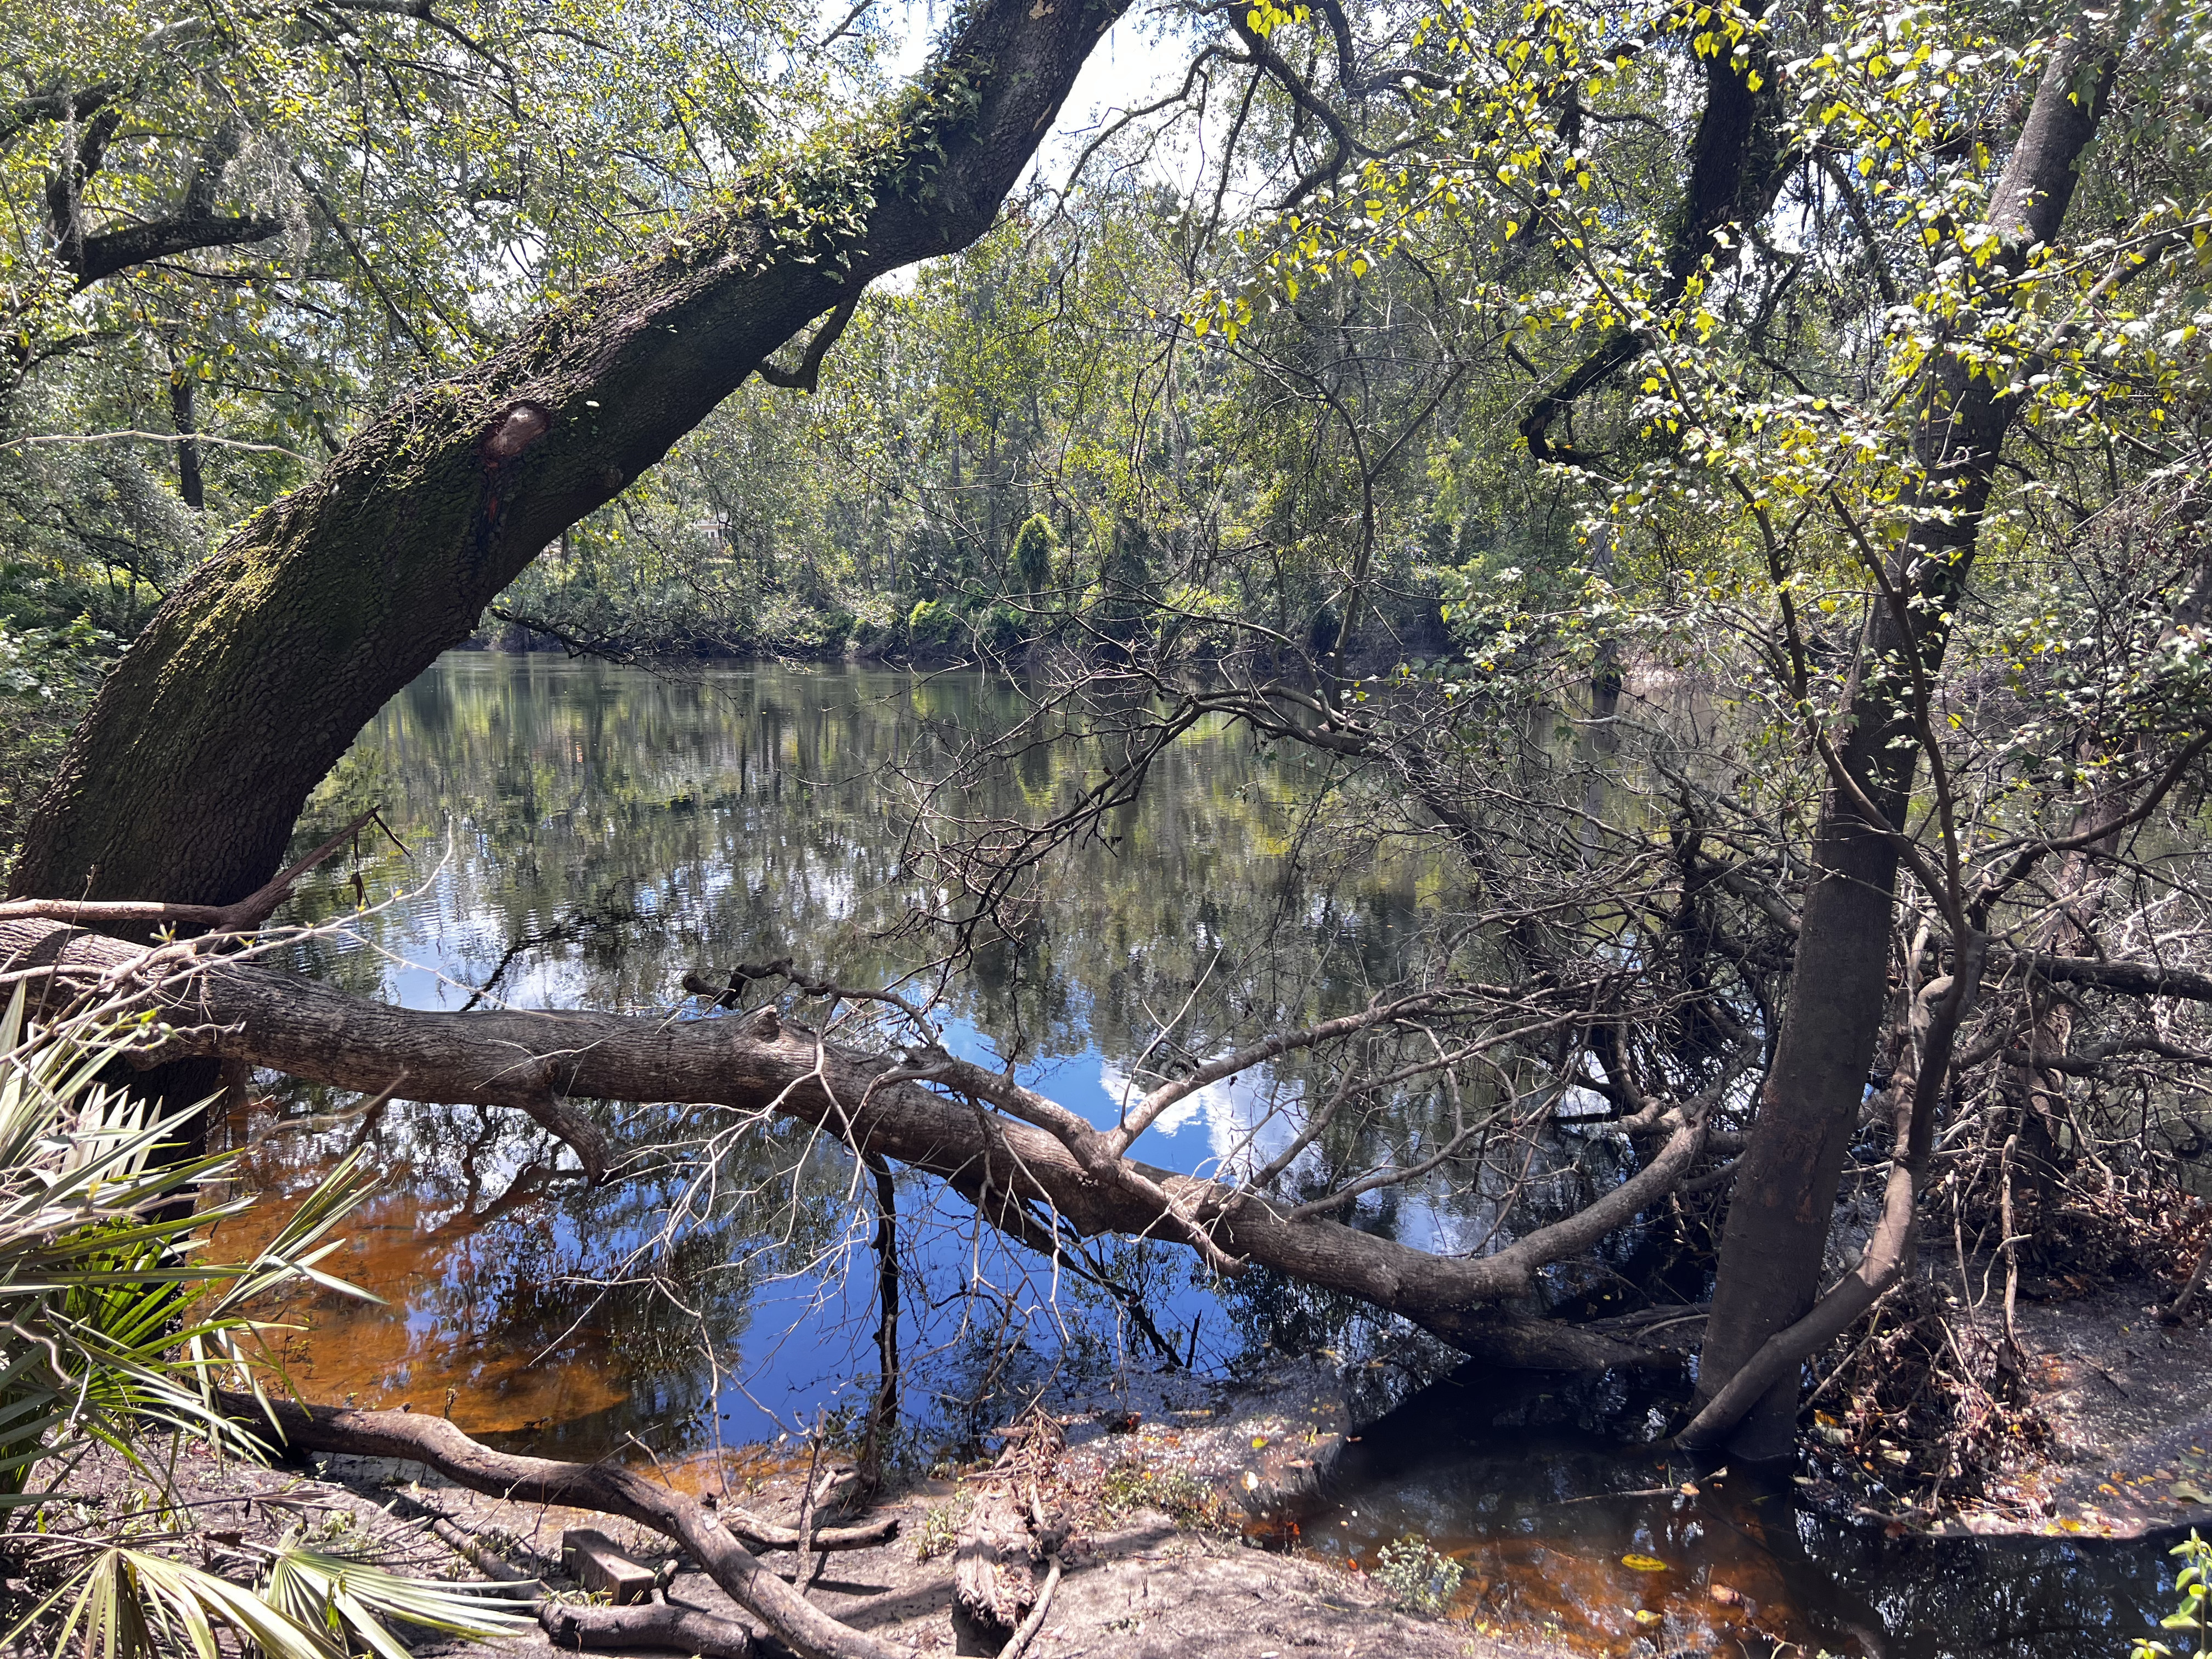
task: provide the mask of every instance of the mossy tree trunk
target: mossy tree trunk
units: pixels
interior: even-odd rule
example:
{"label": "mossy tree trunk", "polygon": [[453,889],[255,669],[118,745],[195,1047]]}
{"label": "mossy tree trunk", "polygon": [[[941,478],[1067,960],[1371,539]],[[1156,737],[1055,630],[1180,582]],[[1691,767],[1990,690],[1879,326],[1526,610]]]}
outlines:
{"label": "mossy tree trunk", "polygon": [[986,230],[1054,119],[1079,69],[1127,0],[975,0],[952,27],[922,80],[824,161],[748,176],[725,206],[696,217],[653,255],[593,284],[538,319],[476,368],[404,397],[357,436],[313,482],[259,513],[163,606],[106,683],[30,823],[12,883],[18,894],[224,902],[252,890],[276,869],[305,798],[388,698],[473,629],[486,604],[568,526],[613,498],[811,319],[845,307],[874,276],[964,246]]}

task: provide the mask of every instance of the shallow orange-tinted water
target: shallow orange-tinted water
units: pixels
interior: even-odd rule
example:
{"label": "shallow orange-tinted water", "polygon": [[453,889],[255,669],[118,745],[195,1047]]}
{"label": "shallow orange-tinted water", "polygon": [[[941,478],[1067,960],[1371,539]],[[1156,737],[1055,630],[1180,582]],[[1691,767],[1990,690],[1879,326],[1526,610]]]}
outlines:
{"label": "shallow orange-tinted water", "polygon": [[1468,1534],[1445,1516],[1428,1530],[1407,1524],[1413,1518],[1395,1506],[1378,1509],[1373,1494],[1319,1507],[1302,1522],[1258,1529],[1258,1538],[1374,1574],[1387,1572],[1382,1552],[1412,1532],[1457,1564],[1462,1575],[1447,1615],[1485,1632],[1510,1632],[1566,1651],[1615,1659],[1639,1659],[1652,1653],[1771,1653],[1779,1643],[1850,1659],[1878,1652],[1827,1620],[1816,1626],[1779,1566],[1755,1494],[1732,1500],[1725,1480],[1694,1489],[1679,1508],[1664,1495],[1612,1494],[1587,1507],[1571,1501],[1531,1505],[1504,1527]]}
{"label": "shallow orange-tinted water", "polygon": [[[630,1396],[591,1294],[562,1295],[559,1285],[523,1283],[528,1261],[544,1257],[559,1176],[550,1164],[530,1164],[461,1203],[427,1189],[404,1164],[377,1172],[378,1191],[333,1231],[340,1247],[317,1264],[320,1271],[373,1292],[375,1301],[318,1289],[295,1293],[258,1310],[276,1325],[268,1340],[291,1385],[307,1401],[441,1412],[473,1435],[524,1436],[605,1415]],[[242,1257],[266,1244],[293,1216],[305,1186],[327,1159],[300,1160],[281,1138],[269,1138],[266,1102],[230,1121],[232,1136],[246,1144],[234,1178],[237,1185],[265,1194],[252,1211],[221,1224],[210,1249],[218,1256]],[[517,1291],[537,1306],[518,1310]]]}

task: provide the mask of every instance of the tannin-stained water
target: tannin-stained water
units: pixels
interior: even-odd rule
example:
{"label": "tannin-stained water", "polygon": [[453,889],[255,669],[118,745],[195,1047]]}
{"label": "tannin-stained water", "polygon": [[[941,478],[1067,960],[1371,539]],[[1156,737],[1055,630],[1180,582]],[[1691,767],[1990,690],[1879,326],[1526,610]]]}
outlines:
{"label": "tannin-stained water", "polygon": [[1668,1381],[1642,1384],[1505,1375],[1472,1366],[1423,1389],[1358,1432],[1327,1463],[1316,1493],[1275,1528],[1281,1541],[1376,1572],[1387,1547],[1415,1534],[1459,1565],[1450,1616],[1577,1653],[1631,1659],[1676,1656],[1838,1656],[1838,1659],[2119,1659],[2174,1606],[2172,1538],[1926,1536],[1802,1504],[1793,1467],[1721,1468],[1655,1444],[1680,1396]]}
{"label": "tannin-stained water", "polygon": [[[680,978],[787,953],[855,983],[890,981],[927,953],[882,934],[914,890],[889,796],[899,775],[927,775],[1007,692],[976,675],[714,668],[678,678],[537,657],[454,655],[392,702],[315,799],[301,841],[373,804],[409,846],[320,876],[301,908],[347,930],[302,951],[297,966],[354,990],[422,1007],[463,1007],[473,998],[696,1017]],[[383,1182],[325,1268],[376,1291],[380,1304],[319,1295],[293,1304],[286,1359],[308,1398],[432,1409],[503,1443],[569,1456],[651,1453],[674,1469],[820,1422],[850,1426],[873,1393],[877,1367],[872,1194],[842,1154],[786,1126],[738,1133],[712,1114],[623,1107],[610,1126],[631,1164],[623,1181],[588,1190],[565,1151],[513,1115],[276,1088],[224,1126],[244,1183],[273,1200],[227,1237],[245,1244],[346,1151],[356,1147]],[[1423,1392],[1346,1445],[1290,1542],[1373,1567],[1384,1544],[1417,1533],[1463,1564],[1455,1614],[1600,1656],[1819,1654],[2118,1659],[2166,1607],[2172,1566],[2157,1541],[1904,1540],[1802,1510],[1790,1479],[1673,1462],[1648,1445],[1672,1401],[1618,1386],[1467,1373]],[[1427,858],[1331,866],[1324,839],[1299,839],[1311,774],[1233,732],[1203,732],[1169,753],[1145,802],[1047,886],[1030,948],[980,958],[944,1004],[945,1042],[1110,1123],[1163,1016],[1205,985],[1181,1036],[1190,1052],[1358,1006],[1454,900],[1450,870]],[[902,1177],[897,1190],[908,1449],[923,1455],[990,1429],[1006,1399],[1032,1386],[1095,1395],[1166,1356],[1219,1373],[1251,1360],[1270,1340],[1344,1340],[1291,1286],[1210,1286],[1182,1252],[1097,1241],[1095,1266],[1126,1285],[1151,1328],[1099,1288],[1006,1247],[937,1183]],[[1304,1078],[1288,1066],[1209,1089],[1138,1142],[1139,1157],[1190,1170],[1268,1148]],[[1472,1249],[1498,1218],[1480,1182],[1395,1194],[1355,1218],[1411,1243]],[[1083,784],[1079,765],[1047,753],[998,780],[992,810],[1036,813]],[[1587,1181],[1611,1178],[1602,1141],[1549,1149]],[[354,874],[370,897],[406,896],[356,915]]]}
{"label": "tannin-stained water", "polygon": [[[1020,710],[1015,690],[978,674],[707,667],[674,676],[536,656],[455,653],[392,702],[310,805],[301,842],[373,805],[409,850],[364,842],[358,863],[319,872],[297,908],[343,930],[302,948],[296,965],[336,984],[415,1007],[457,1009],[485,1000],[707,1018],[681,980],[783,956],[855,985],[890,984],[933,954],[931,941],[884,938],[926,878],[907,859],[897,804],[908,780],[934,775],[982,724]],[[381,1305],[320,1295],[297,1310],[289,1353],[297,1382],[314,1396],[447,1410],[467,1428],[593,1456],[646,1436],[664,1450],[763,1438],[861,1409],[877,1375],[873,1186],[810,1131],[645,1106],[611,1109],[623,1178],[588,1191],[565,1152],[515,1115],[396,1102],[374,1111],[328,1091],[285,1087],[228,1126],[257,1191],[297,1194],[354,1146],[385,1180],[330,1267],[384,1297]],[[1046,883],[1024,950],[987,951],[951,984],[938,1013],[945,1042],[1111,1124],[1165,1014],[1189,1006],[1175,1042],[1208,1056],[1236,1034],[1345,1012],[1395,972],[1447,892],[1431,859],[1331,867],[1304,815],[1305,757],[1265,754],[1237,732],[1196,732],[1157,766],[1147,796]],[[1225,1366],[1247,1346],[1247,1331],[1177,1250],[1094,1241],[1086,1265],[1128,1288],[1119,1302],[1073,1271],[1011,1250],[938,1183],[901,1178],[897,1201],[906,1406],[920,1432],[959,1441],[1022,1376],[1105,1380],[1132,1362]],[[1199,1170],[1280,1144],[1297,1071],[1264,1066],[1193,1096],[1136,1142],[1137,1157]],[[1034,816],[1085,787],[1080,755],[1038,750],[972,798],[977,811]],[[1373,1219],[1411,1237],[1490,1226],[1491,1212],[1443,1194]],[[274,1227],[276,1203],[232,1237]]]}

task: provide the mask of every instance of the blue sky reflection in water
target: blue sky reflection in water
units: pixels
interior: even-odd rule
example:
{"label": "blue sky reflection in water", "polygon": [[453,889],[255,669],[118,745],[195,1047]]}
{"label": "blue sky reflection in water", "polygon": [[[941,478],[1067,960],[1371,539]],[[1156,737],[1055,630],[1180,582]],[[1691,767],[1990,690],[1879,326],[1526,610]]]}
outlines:
{"label": "blue sky reflection in water", "polygon": [[[299,963],[343,987],[427,1008],[460,1008],[481,986],[515,1006],[673,1011],[682,974],[790,954],[851,984],[887,984],[927,952],[879,937],[907,892],[883,769],[926,775],[989,708],[981,679],[844,670],[708,669],[675,678],[544,658],[449,656],[386,709],[310,807],[301,842],[373,803],[417,852],[411,862],[364,842],[359,872],[371,896],[411,891]],[[513,1115],[398,1103],[379,1114],[328,1091],[289,1089],[231,1126],[262,1186],[295,1192],[356,1142],[388,1179],[331,1268],[380,1290],[388,1306],[316,1302],[290,1357],[308,1395],[443,1411],[489,1438],[562,1455],[599,1455],[638,1437],[678,1457],[863,1407],[876,1374],[869,1192],[841,1149],[811,1147],[789,1126],[734,1136],[719,1159],[689,1158],[714,1115],[625,1107],[616,1122],[628,1150],[665,1155],[633,1178],[588,1193],[537,1128]],[[1476,1380],[1480,1412],[1441,1384],[1369,1429],[1335,1471],[1305,1541],[1365,1553],[1413,1529],[1462,1556],[1487,1616],[1561,1634],[1583,1653],[1643,1653],[1656,1638],[1724,1638],[1712,1581],[1786,1613],[1809,1649],[1934,1659],[2093,1659],[2154,1623],[2171,1567],[2151,1540],[1891,1541],[1799,1512],[1785,1486],[1729,1510],[1726,1483],[1692,1498],[1650,1450],[1648,1401],[1577,1397],[1495,1374]],[[1036,948],[1018,962],[986,955],[952,990],[943,1027],[949,1048],[994,1066],[1018,1040],[1024,1081],[1109,1124],[1156,1029],[1204,979],[1177,1060],[1204,1059],[1257,1033],[1344,1012],[1395,975],[1450,888],[1423,858],[1332,866],[1327,835],[1293,842],[1311,775],[1218,732],[1170,750],[1146,801],[1044,887]],[[933,1447],[1000,1419],[959,1403],[997,1357],[1003,1381],[1062,1371],[1091,1385],[1159,1356],[1095,1289],[997,1241],[938,1182],[899,1183],[907,1397]],[[1275,1291],[1219,1297],[1180,1250],[1092,1242],[1136,1286],[1162,1340],[1218,1370],[1275,1330],[1336,1340],[1331,1312]],[[1289,1132],[1267,1109],[1305,1081],[1291,1068],[1221,1084],[1160,1121],[1133,1148],[1147,1162],[1192,1170]],[[1360,1218],[1411,1243],[1473,1249],[1497,1220],[1496,1193],[1474,1182],[1398,1194]],[[1000,809],[1041,810],[1072,777],[1049,756],[1004,779]],[[350,915],[353,870],[334,869],[301,897],[305,920]],[[1613,1179],[1603,1141],[1561,1146],[1557,1174]],[[1620,1565],[1639,1552],[1667,1561],[1668,1576]],[[696,1218],[648,1250],[678,1209]]]}
{"label": "blue sky reflection in water", "polygon": [[[461,1008],[483,987],[512,1005],[700,1013],[679,990],[682,975],[787,954],[853,984],[884,984],[932,953],[925,942],[882,940],[908,894],[882,769],[929,774],[1001,694],[973,674],[918,679],[883,671],[705,668],[675,677],[541,657],[454,654],[392,702],[312,805],[301,835],[373,802],[416,852],[410,861],[364,842],[360,869],[370,896],[404,894],[301,963],[345,987],[422,1008]],[[794,1131],[751,1136],[721,1189],[768,1181],[778,1163],[804,1164],[795,1187],[693,1228],[657,1285],[636,1255],[683,1192],[681,1169],[586,1194],[531,1125],[465,1109],[393,1107],[370,1126],[314,1121],[348,1103],[298,1091],[259,1133],[264,1178],[291,1185],[362,1133],[395,1184],[365,1221],[358,1274],[393,1298],[390,1310],[322,1308],[298,1356],[309,1388],[429,1403],[456,1389],[455,1418],[568,1449],[598,1448],[650,1424],[681,1440],[712,1394],[723,1434],[753,1440],[862,1397],[875,1371],[869,1208],[841,1151],[803,1152]],[[1155,1026],[1202,981],[1220,997],[1178,1030],[1188,1062],[1258,1031],[1359,1006],[1435,886],[1417,857],[1387,870],[1293,866],[1291,839],[1305,790],[1300,757],[1262,756],[1239,733],[1191,738],[1168,757],[1146,803],[1044,886],[1037,946],[1020,962],[987,959],[953,985],[941,1015],[948,1047],[995,1066],[1018,1040],[1023,1079],[1105,1125],[1115,1121]],[[991,1346],[1000,1323],[1024,1333],[1027,1370],[1064,1346],[1073,1321],[1090,1375],[1160,1355],[1093,1291],[976,1231],[965,1205],[930,1182],[901,1182],[902,1249],[914,1288],[905,1311],[915,1406]],[[1279,1145],[1289,1127],[1267,1112],[1301,1081],[1260,1068],[1186,1100],[1135,1143],[1136,1157],[1184,1171]],[[1159,1338],[1218,1369],[1247,1341],[1182,1250],[1094,1245],[1141,1278]],[[1071,763],[1049,755],[1006,778],[994,810],[1040,811],[1074,784]],[[620,1110],[633,1151],[705,1133],[647,1109]],[[303,900],[307,915],[343,918],[354,909],[353,869],[334,869]],[[816,1271],[859,1246],[851,1276]],[[713,1353],[684,1327],[704,1309]],[[952,1294],[970,1279],[992,1287],[980,1301]],[[629,1269],[611,1291],[577,1282]]]}

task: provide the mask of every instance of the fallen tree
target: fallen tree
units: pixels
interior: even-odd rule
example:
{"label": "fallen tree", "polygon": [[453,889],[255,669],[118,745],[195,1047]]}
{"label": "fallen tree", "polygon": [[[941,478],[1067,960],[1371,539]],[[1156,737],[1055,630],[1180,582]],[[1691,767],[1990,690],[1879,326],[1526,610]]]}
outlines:
{"label": "fallen tree", "polygon": [[[1893,1216],[1854,1276],[1818,1300],[1847,1150],[1864,1122],[1869,1079],[1917,1052],[1928,1099],[1904,1118],[1903,1164],[1922,1165],[1946,1067],[1916,1009],[1929,985],[1954,985],[1947,1030],[1975,1019],[1966,1054],[2043,1078],[2025,1096],[2023,1129],[2088,1141],[2050,1083],[2130,1051],[2169,1059],[2197,1052],[2167,1032],[2118,1030],[2106,1049],[2081,1046],[2049,1005],[2024,1024],[1963,969],[1983,952],[2045,1006],[2057,986],[2143,997],[2190,996],[2202,973],[2035,943],[2011,910],[2040,904],[2028,878],[2072,842],[2023,808],[1988,811],[1952,787],[1969,700],[1944,658],[2027,387],[1985,369],[1997,357],[2024,368],[2075,351],[2112,295],[2182,244],[2167,230],[2073,263],[2083,283],[2061,293],[2051,260],[2120,50],[2087,23],[2057,39],[1972,243],[1988,258],[1929,276],[1929,305],[1987,307],[1989,340],[1901,354],[1896,459],[1911,487],[1879,483],[1875,519],[1832,477],[1798,480],[1866,608],[1858,641],[1808,634],[1796,608],[1820,537],[1774,534],[1770,507],[1745,483],[1774,612],[1746,653],[1790,717],[1778,725],[1817,773],[1808,838],[1678,775],[1679,799],[1620,830],[1635,887],[1595,881],[1602,824],[1573,824],[1559,889],[1508,903],[1451,745],[1424,752],[1407,731],[1466,732],[1407,698],[1395,737],[1382,695],[1355,702],[1267,682],[1232,706],[1146,684],[1146,742],[1058,831],[1013,825],[963,865],[964,842],[938,856],[954,888],[990,901],[1005,872],[1127,802],[1148,757],[1210,711],[1340,757],[1395,767],[1405,795],[1467,851],[1496,924],[1535,941],[1576,914],[1598,915],[1582,960],[1522,949],[1522,985],[1416,988],[1328,1025],[1267,1039],[1156,1090],[1111,1132],[998,1075],[939,1054],[871,1054],[769,1012],[676,1023],[588,1015],[426,1015],[350,1000],[184,945],[149,955],[49,925],[131,919],[34,903],[9,948],[30,975],[135,984],[172,1027],[149,1054],[225,1056],[354,1088],[523,1110],[569,1142],[594,1177],[608,1173],[607,1143],[576,1100],[681,1100],[785,1115],[945,1179],[1008,1234],[1056,1254],[1066,1230],[1169,1239],[1228,1274],[1255,1264],[1388,1308],[1463,1348],[1534,1364],[1642,1364],[1650,1351],[1611,1333],[1501,1314],[1536,1276],[1693,1183],[1723,1182],[1716,1111],[1753,1137],[1726,1240],[1701,1431],[1753,1453],[1786,1449],[1799,1362],[1907,1270],[1920,1170],[1893,1171]],[[192,899],[220,926],[276,858],[301,797],[382,697],[470,625],[482,601],[562,524],[612,494],[704,404],[813,315],[832,314],[787,383],[812,375],[852,297],[832,265],[859,274],[974,233],[1052,112],[1103,11],[1024,32],[1054,12],[987,3],[969,13],[906,125],[808,187],[884,186],[860,220],[787,241],[765,209],[711,217],[656,261],[611,278],[458,386],[426,392],[362,437],[318,483],[261,516],[167,608],[103,694],[29,840],[19,890]],[[1632,1176],[1580,1212],[1488,1255],[1433,1255],[1343,1224],[1345,1205],[1463,1154],[1478,1137],[1464,1118],[1426,1159],[1288,1204],[1267,1190],[1282,1159],[1239,1182],[1193,1181],[1127,1156],[1146,1124],[1194,1089],[1301,1047],[1451,1023],[1489,1029],[1404,1081],[1519,1042],[1569,1086],[1607,1095],[1619,1127],[1655,1149]],[[2151,769],[2126,781],[2150,810],[2203,752],[2188,748],[2157,781],[2174,722],[2127,714],[2051,744],[2052,753],[2136,755]],[[1626,995],[1616,908],[1647,909],[1656,950],[1626,958],[1646,975],[1681,964],[1676,987]],[[1648,1013],[1679,1020],[1674,1064],[1638,1072],[1628,1036]],[[1727,1094],[1769,1039],[1759,1109]],[[1564,397],[1595,392],[1577,371],[1523,434],[1534,448]],[[1325,1091],[1309,1100],[1304,1147],[1337,1108]],[[1638,336],[1656,356],[1680,349],[1655,325]],[[1757,911],[1737,937],[1721,895]],[[2040,811],[2075,787],[2057,768]]]}
{"label": "fallen tree", "polygon": [[1116,1233],[1186,1245],[1227,1275],[1256,1264],[1407,1318],[1456,1348],[1510,1364],[1576,1370],[1680,1363],[1680,1352],[1619,1334],[1504,1312],[1500,1306],[1529,1296],[1540,1269],[1582,1253],[1638,1218],[1696,1172],[1708,1148],[1709,1100],[1655,1111],[1635,1128],[1660,1143],[1642,1169],[1577,1212],[1484,1255],[1448,1256],[1413,1248],[1334,1219],[1332,1205],[1287,1204],[1261,1190],[1264,1182],[1203,1179],[1160,1170],[1127,1155],[1143,1127],[1201,1087],[1294,1049],[1508,997],[1501,988],[1460,987],[1380,1001],[1361,1014],[1268,1039],[1154,1090],[1110,1133],[1006,1077],[944,1054],[872,1054],[836,1042],[767,1007],[736,1017],[675,1019],[583,1012],[414,1011],[355,997],[240,957],[209,955],[205,940],[146,947],[21,915],[0,921],[0,982],[29,982],[51,1006],[125,995],[161,1023],[136,1058],[149,1064],[185,1054],[216,1056],[366,1093],[521,1110],[568,1143],[594,1180],[608,1176],[605,1137],[572,1103],[580,1100],[698,1103],[813,1124],[866,1158],[891,1159],[946,1181],[1004,1233],[1054,1255],[1066,1237]]}

